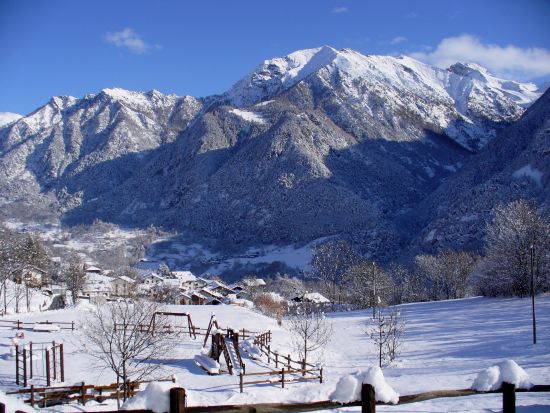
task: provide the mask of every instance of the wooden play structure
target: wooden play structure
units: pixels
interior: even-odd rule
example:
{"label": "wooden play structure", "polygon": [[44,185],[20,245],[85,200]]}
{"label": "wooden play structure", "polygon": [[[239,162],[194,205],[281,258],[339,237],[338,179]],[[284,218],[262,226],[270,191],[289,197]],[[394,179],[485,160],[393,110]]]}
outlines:
{"label": "wooden play structure", "polygon": [[51,386],[52,382],[60,381],[64,382],[64,358],[63,343],[59,343],[53,342],[30,342],[24,345],[15,344],[15,351],[16,377],[16,384],[26,387],[31,379],[34,382],[45,382],[46,386]]}
{"label": "wooden play structure", "polygon": [[[181,318],[185,320],[182,325],[175,324],[174,329],[176,331],[180,331],[187,330],[190,337],[196,339],[197,336],[196,329],[192,322],[191,315],[185,312],[169,312],[159,311],[153,314],[152,322],[153,332],[155,332],[156,320],[157,316],[175,317],[177,319]],[[171,330],[172,326],[169,324],[164,326]]]}
{"label": "wooden play structure", "polygon": [[[154,313],[149,324],[139,324],[137,327],[138,331],[144,332],[149,331],[153,333],[167,333],[171,334],[176,333],[188,333],[190,338],[196,339],[197,334],[201,334],[200,329],[193,324],[190,314],[185,312],[171,312],[159,311]],[[115,323],[114,326],[115,331],[126,328],[133,327],[135,324],[129,324]],[[165,322],[159,323],[158,318],[161,317],[169,317],[174,319],[174,324]],[[183,322],[179,322],[179,320],[184,320]]]}
{"label": "wooden play structure", "polygon": [[[207,356],[218,363],[219,363],[221,357],[223,356],[229,374],[233,374],[234,372],[241,373],[246,371],[246,367],[243,361],[239,348],[239,332],[227,327],[225,330],[220,329],[214,314],[212,314],[205,335],[203,346],[205,348],[210,337],[211,341],[211,345]],[[242,333],[242,337],[246,337],[246,332],[243,328]],[[211,375],[211,371],[207,370]]]}

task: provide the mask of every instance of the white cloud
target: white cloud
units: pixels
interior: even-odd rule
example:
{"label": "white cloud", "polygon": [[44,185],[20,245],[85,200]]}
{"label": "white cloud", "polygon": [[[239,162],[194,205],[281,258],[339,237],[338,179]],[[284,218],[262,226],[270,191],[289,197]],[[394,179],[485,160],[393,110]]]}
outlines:
{"label": "white cloud", "polygon": [[397,36],[390,40],[389,43],[390,45],[394,45],[399,44],[405,42],[406,42],[409,40],[405,37],[401,36]]}
{"label": "white cloud", "polygon": [[512,45],[503,46],[482,43],[476,36],[465,34],[460,36],[444,38],[433,51],[411,53],[412,57],[440,67],[445,68],[457,62],[472,62],[482,65],[498,76],[521,80],[526,80],[550,74],[550,51],[546,49],[533,47],[529,48],[522,48]]}
{"label": "white cloud", "polygon": [[152,45],[145,42],[140,34],[136,33],[132,28],[126,28],[121,31],[110,33],[106,33],[105,40],[109,43],[114,45],[118,47],[125,48],[136,54],[142,54],[146,53],[152,49],[160,49],[160,45]]}
{"label": "white cloud", "polygon": [[331,11],[332,14],[338,14],[345,13],[349,11],[348,7],[342,6],[340,7],[334,7]]}

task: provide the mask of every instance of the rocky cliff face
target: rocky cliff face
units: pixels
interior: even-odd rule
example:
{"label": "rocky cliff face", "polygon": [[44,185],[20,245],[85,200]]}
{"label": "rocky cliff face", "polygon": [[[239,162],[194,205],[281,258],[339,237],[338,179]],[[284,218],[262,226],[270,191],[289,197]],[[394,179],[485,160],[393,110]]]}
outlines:
{"label": "rocky cliff face", "polygon": [[266,61],[223,95],[200,100],[188,97],[165,96],[157,92],[139,93],[115,89],[80,98],[55,98],[36,112],[0,129],[0,199],[7,215],[23,205],[34,211],[53,211],[69,223],[89,222],[96,218],[129,225],[159,224],[185,232],[194,238],[226,248],[252,245],[299,243],[330,235],[350,236],[367,254],[386,259],[408,243],[416,229],[412,224],[419,214],[418,206],[501,131],[521,116],[527,106],[539,96],[534,85],[500,80],[475,65],[457,64],[446,70],[431,67],[407,57],[365,56],[355,51],[321,47]]}

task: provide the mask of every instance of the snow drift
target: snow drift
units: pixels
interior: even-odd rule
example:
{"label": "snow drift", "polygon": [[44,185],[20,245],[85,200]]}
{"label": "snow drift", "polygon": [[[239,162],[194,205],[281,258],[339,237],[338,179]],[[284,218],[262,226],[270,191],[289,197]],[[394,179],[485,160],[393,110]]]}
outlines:
{"label": "snow drift", "polygon": [[503,382],[515,384],[516,388],[527,389],[531,388],[533,385],[529,380],[528,374],[513,360],[506,360],[480,372],[474,381],[472,387],[474,390],[483,391],[491,391],[500,389]]}
{"label": "snow drift", "polygon": [[378,367],[374,366],[364,371],[359,371],[351,375],[343,377],[337,383],[336,388],[330,396],[330,400],[342,403],[347,403],[360,400],[361,396],[361,388],[363,383],[371,384],[375,390],[375,396],[376,400],[385,403],[397,404],[399,400],[399,394],[395,392],[393,388],[386,382],[382,370]]}

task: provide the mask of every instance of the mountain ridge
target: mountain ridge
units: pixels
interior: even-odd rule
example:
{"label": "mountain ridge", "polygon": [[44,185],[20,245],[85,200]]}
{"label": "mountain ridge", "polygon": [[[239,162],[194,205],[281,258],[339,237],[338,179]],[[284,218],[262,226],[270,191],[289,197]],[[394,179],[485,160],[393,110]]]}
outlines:
{"label": "mountain ridge", "polygon": [[225,94],[199,99],[187,96],[165,95],[157,91],[135,92],[114,88],[80,98],[56,97],[33,113],[0,130],[0,200],[5,216],[20,214],[22,209],[35,216],[59,218],[72,225],[98,219],[126,225],[145,226],[151,223],[180,231],[217,248],[242,248],[253,245],[301,243],[328,236],[343,236],[352,240],[366,255],[388,260],[414,237],[414,226],[401,225],[402,218],[412,222],[422,215],[417,206],[524,112],[524,106],[537,96],[532,85],[498,79],[476,65],[457,64],[446,70],[434,68],[407,57],[365,56],[349,49],[339,50],[326,46],[268,60],[238,82]]}

